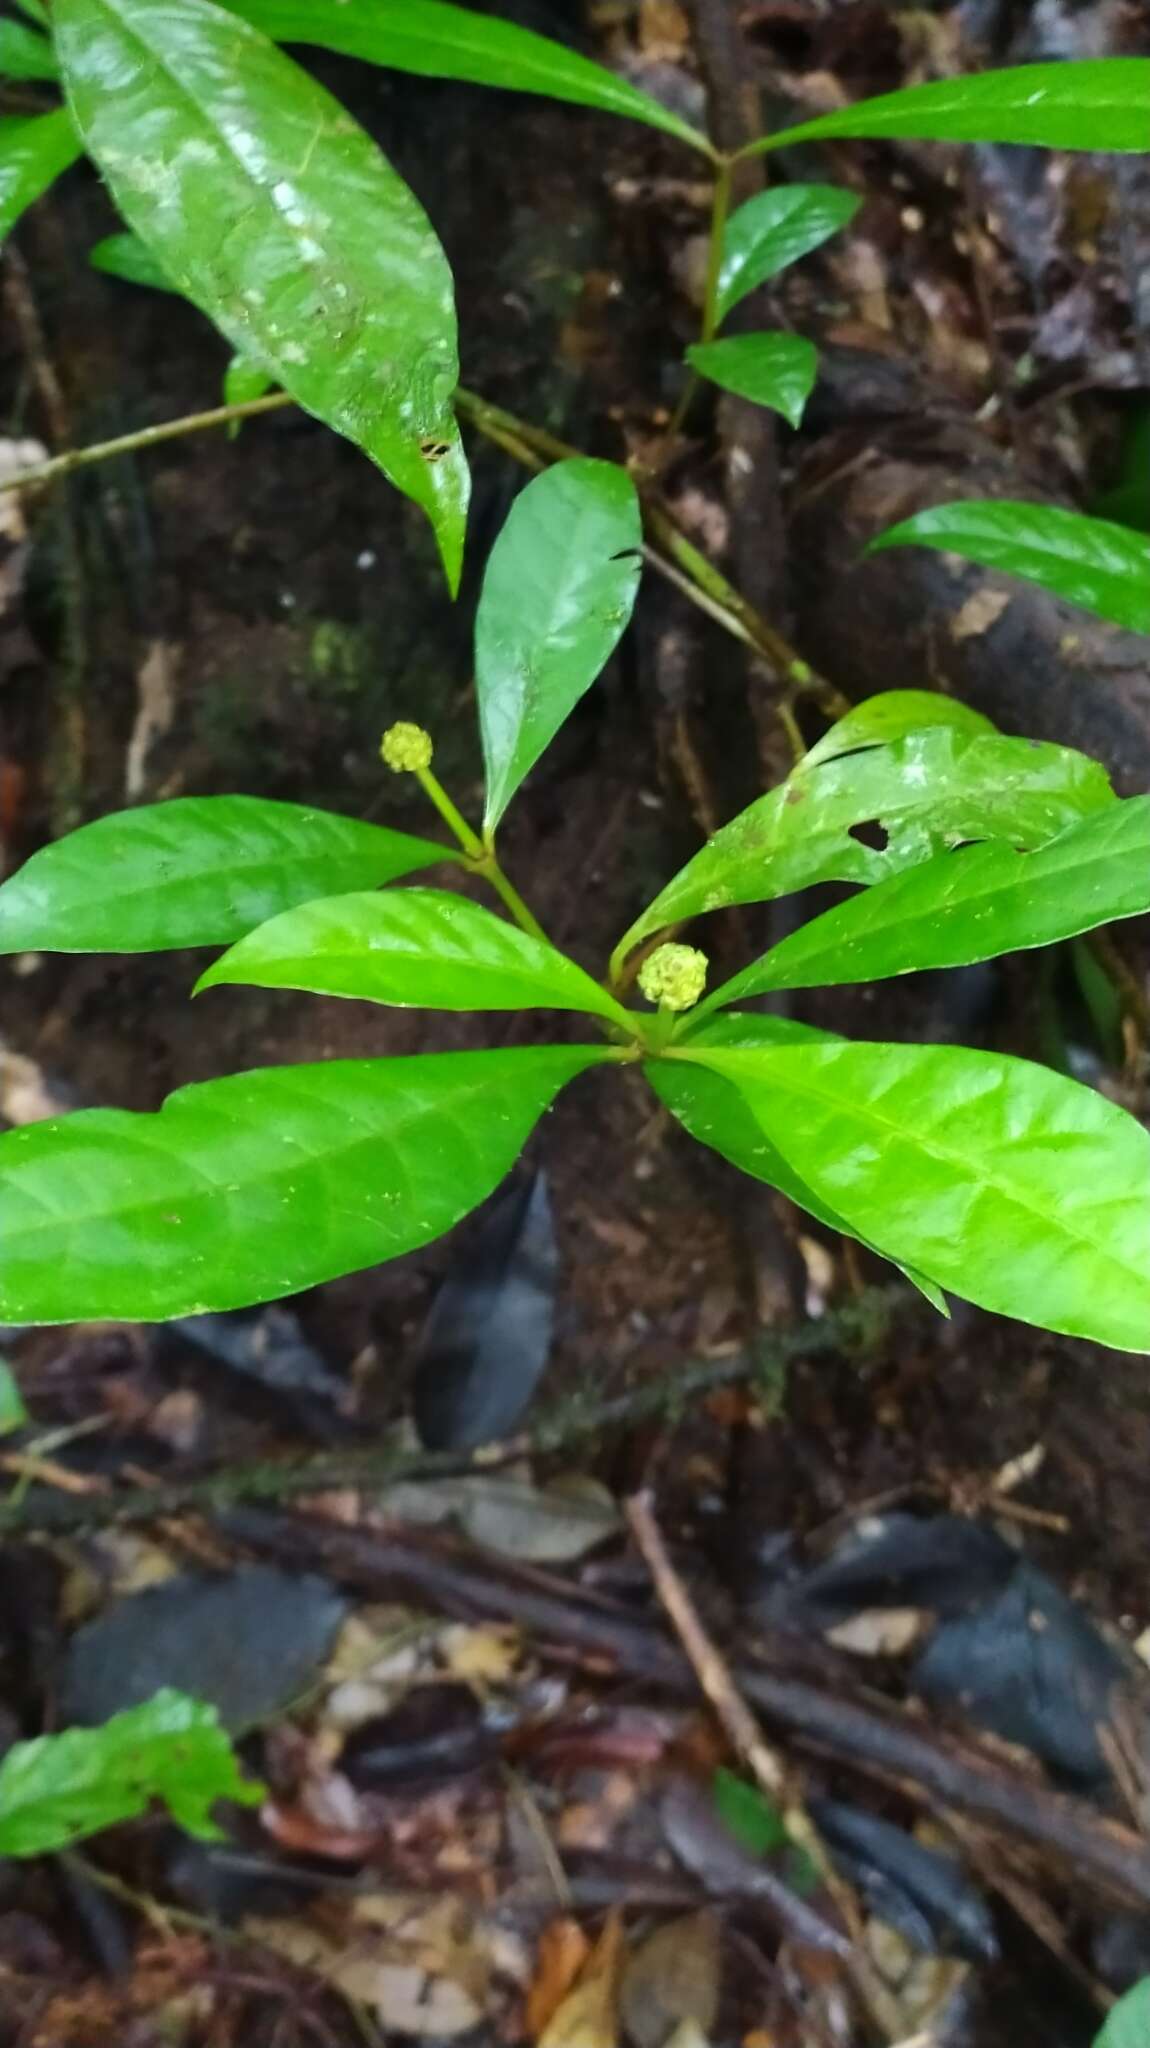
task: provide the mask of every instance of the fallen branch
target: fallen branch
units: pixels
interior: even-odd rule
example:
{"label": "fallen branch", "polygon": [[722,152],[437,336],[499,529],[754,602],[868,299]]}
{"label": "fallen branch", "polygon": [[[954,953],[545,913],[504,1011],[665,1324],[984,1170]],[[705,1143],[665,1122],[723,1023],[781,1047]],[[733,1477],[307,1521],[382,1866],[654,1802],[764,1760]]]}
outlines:
{"label": "fallen branch", "polygon": [[[731,1667],[743,1699],[801,1750],[832,1759],[888,1786],[892,1784],[924,1806],[966,1814],[1058,1858],[1080,1895],[1084,1880],[1092,1880],[1108,1897],[1150,1908],[1150,1846],[1140,1834],[1036,1779],[1006,1770],[974,1744],[928,1733],[911,1715],[847,1696],[841,1683],[794,1676],[746,1660]],[[300,1516],[275,1521],[247,1515],[237,1530],[252,1547],[302,1566],[321,1566],[342,1584],[383,1599],[424,1600],[434,1611],[515,1624],[532,1634],[544,1652],[690,1700],[698,1695],[692,1664],[663,1632],[601,1598],[593,1601],[561,1580],[403,1528],[380,1533],[350,1530],[318,1516]]]}
{"label": "fallen branch", "polygon": [[795,1361],[877,1341],[896,1311],[914,1308],[917,1299],[896,1284],[867,1291],[842,1308],[788,1330],[763,1333],[747,1350],[720,1360],[691,1361],[622,1395],[599,1401],[581,1395],[560,1400],[523,1434],[467,1452],[414,1454],[375,1444],[327,1453],[296,1463],[263,1462],[168,1484],[85,1496],[45,1492],[0,1504],[0,1536],[45,1531],[70,1531],[159,1520],[190,1512],[218,1515],[245,1502],[280,1501],[342,1488],[379,1490],[398,1483],[462,1477],[531,1456],[548,1455],[652,1418],[672,1417],[688,1404],[724,1387],[777,1373]]}

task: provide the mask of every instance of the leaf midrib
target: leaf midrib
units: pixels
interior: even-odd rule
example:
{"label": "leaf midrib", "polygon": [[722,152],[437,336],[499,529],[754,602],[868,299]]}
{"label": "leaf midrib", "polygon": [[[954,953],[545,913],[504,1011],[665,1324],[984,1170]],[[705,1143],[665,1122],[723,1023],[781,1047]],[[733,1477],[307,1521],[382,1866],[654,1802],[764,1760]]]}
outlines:
{"label": "leaf midrib", "polygon": [[[1059,1218],[1056,1225],[1067,1239],[1099,1254],[1123,1279],[1142,1279],[1150,1303],[1150,1287],[1146,1267],[1136,1268],[1116,1259],[1106,1243],[1084,1231],[1071,1229]],[[1048,1235],[1051,1228],[1050,1210],[1030,1202],[1014,1183],[995,1174],[983,1173],[982,1184],[1005,1198],[1039,1222]],[[878,1113],[870,1103],[851,1100],[848,1105],[850,1115],[864,1122],[868,1121],[880,1132],[897,1135],[905,1145],[910,1127]],[[962,1169],[963,1178],[969,1178],[972,1170],[969,1156],[917,1133],[914,1142],[942,1164]],[[788,1076],[788,1085],[829,1109],[841,1113],[844,1105],[844,1094],[829,1092],[807,1081],[798,1086]],[[785,1147],[774,1138],[752,1105],[752,1111],[767,1135],[790,1163]],[[779,1058],[772,1048],[764,1054],[773,1063]],[[801,1178],[805,1177],[803,1167],[791,1166]],[[829,1197],[829,1206],[835,1207],[837,1196]]]}

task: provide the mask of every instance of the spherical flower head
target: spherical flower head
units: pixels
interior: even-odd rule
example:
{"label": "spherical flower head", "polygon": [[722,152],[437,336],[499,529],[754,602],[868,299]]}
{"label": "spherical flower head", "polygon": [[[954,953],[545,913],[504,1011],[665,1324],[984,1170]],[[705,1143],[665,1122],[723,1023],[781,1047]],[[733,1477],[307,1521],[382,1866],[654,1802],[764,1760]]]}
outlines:
{"label": "spherical flower head", "polygon": [[414,723],[402,721],[392,725],[383,735],[380,750],[383,761],[394,773],[418,772],[429,767],[433,756],[433,743],[428,731]]}
{"label": "spherical flower head", "polygon": [[667,942],[658,947],[645,962],[639,972],[638,981],[642,993],[651,1001],[673,1011],[685,1011],[697,1003],[705,987],[708,964],[706,954],[688,945]]}

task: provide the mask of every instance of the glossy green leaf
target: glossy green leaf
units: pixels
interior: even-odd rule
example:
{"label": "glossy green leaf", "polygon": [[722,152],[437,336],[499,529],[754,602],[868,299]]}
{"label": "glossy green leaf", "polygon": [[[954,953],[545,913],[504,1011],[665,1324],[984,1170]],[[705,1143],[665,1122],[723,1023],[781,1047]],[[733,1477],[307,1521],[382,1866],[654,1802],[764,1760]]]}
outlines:
{"label": "glossy green leaf", "polygon": [[509,1170],[538,1119],[567,1080],[611,1054],[604,1047],[546,1047],[269,1067],[181,1089],[154,1115],[100,1109],[24,1126],[0,1137],[0,1320],[26,1324],[87,1320],[153,1320],[249,1305],[289,1294],[397,1256],[441,1235],[490,1194]]}
{"label": "glossy green leaf", "polygon": [[1150,2048],[1150,1976],[1141,1980],[1118,2001],[1109,2014],[1101,2032],[1095,2037],[1094,2048]]}
{"label": "glossy green leaf", "polygon": [[1093,1091],[1044,1067],[993,1053],[951,1047],[838,1042],[747,1051],[702,1047],[690,1053],[733,1083],[770,1140],[814,1191],[882,1251],[989,1310],[1117,1348],[1150,1352],[1150,1135],[1128,1113]]}
{"label": "glossy green leaf", "polygon": [[47,33],[50,29],[50,18],[42,0],[16,0],[16,5],[20,8],[21,12]]}
{"label": "glossy green leaf", "polygon": [[280,912],[317,897],[376,886],[458,856],[444,846],[324,811],[265,799],[241,796],[184,798],[113,814],[86,825],[33,856],[0,890],[0,955],[29,951],[82,952],[143,952],[182,947],[227,944]]}
{"label": "glossy green leaf", "polygon": [[[851,1228],[795,1171],[758,1123],[749,1117],[739,1089],[720,1074],[697,1064],[662,1059],[648,1062],[644,1071],[657,1095],[692,1137],[719,1153],[740,1171],[773,1187],[836,1234],[855,1238],[874,1249],[866,1236]],[[745,1050],[834,1041],[832,1035],[789,1019],[759,1014],[727,1011],[701,1020],[689,1039],[692,1049],[699,1045]],[[932,1282],[908,1270],[906,1276],[944,1316],[949,1312],[944,1298]]]}
{"label": "glossy green leaf", "polygon": [[1038,851],[1024,854],[998,841],[966,846],[911,868],[837,906],[796,931],[708,999],[715,1005],[739,1001],[771,990],[835,985],[873,980],[920,969],[958,966],[1060,941],[1113,920],[1150,912],[1150,795],[1118,802],[1084,820]]}
{"label": "glossy green leaf", "polygon": [[89,253],[89,260],[94,268],[125,281],[154,290],[176,293],[177,289],[146,243],[133,233],[124,231],[109,235],[93,246]]}
{"label": "glossy green leaf", "polygon": [[560,462],[536,478],[519,494],[492,550],[482,586],[475,631],[476,686],[487,781],[485,828],[492,833],[519,785],[604,666],[630,620],[641,573],[642,528],[637,495],[627,472],[613,463],[582,459]]}
{"label": "glossy green leaf", "polygon": [[946,725],[962,731],[992,734],[998,730],[989,719],[957,700],[935,691],[907,689],[879,693],[860,702],[837,721],[817,744],[809,750],[802,765],[804,770],[842,755],[876,745],[888,743],[933,726]]}
{"label": "glossy green leaf", "polygon": [[0,18],[0,76],[16,80],[53,80],[59,77],[59,68],[50,41],[36,30],[10,19]]}
{"label": "glossy green leaf", "polygon": [[1132,630],[1150,634],[1150,536],[1064,508],[1002,500],[963,500],[926,509],[883,533],[869,547],[868,554],[903,545],[923,545],[1021,577],[1072,603]]}
{"label": "glossy green leaf", "polygon": [[215,1708],[169,1688],[145,1703],[122,1712],[97,1728],[75,1728],[11,1746],[0,1763],[0,1855],[18,1858],[42,1855],[145,1812],[154,1798],[163,1800],[180,1826],[202,1839],[223,1839],[223,1831],[211,1820],[211,1808],[221,1798],[248,1806],[260,1803],[265,1788],[241,1774],[230,1741],[220,1726]]}
{"label": "glossy green leaf", "polygon": [[[1101,766],[1071,749],[947,726],[914,732],[895,742],[811,767],[804,761],[781,786],[767,794],[719,831],[641,915],[617,950],[616,959],[661,927],[733,903],[770,900],[828,879],[873,884],[960,841],[995,838],[1034,848],[1115,799]],[[868,825],[887,835],[883,848],[853,836]]]}
{"label": "glossy green leaf", "polygon": [[723,320],[744,297],[832,237],[853,219],[861,203],[857,194],[843,188],[816,184],[774,187],[749,199],[730,216],[724,234],[717,304],[719,319]]}
{"label": "glossy green leaf", "polygon": [[611,72],[546,37],[489,14],[435,0],[291,0],[228,0],[228,4],[274,40],[316,44],[360,59],[421,76],[456,79],[501,89],[535,93],[638,120],[672,135],[708,155],[713,153],[705,136],[667,108]]}
{"label": "glossy green leaf", "polygon": [[299,404],[360,445],[432,521],[452,588],[459,581],[469,477],[451,404],[459,370],[452,278],[442,249],[419,203],[366,134],[312,77],[237,16],[203,0],[55,0],[56,47],[77,125],[130,227],[146,241],[175,285],[215,321],[238,352],[264,363]]}
{"label": "glossy green leaf", "polygon": [[1030,64],[930,83],[873,98],[761,139],[753,148],[758,151],[788,147],[799,141],[835,138],[884,138],[1001,143],[1074,150],[1140,152],[1150,149],[1150,58],[1103,58]]}
{"label": "glossy green leaf", "polygon": [[225,983],[286,988],[395,1005],[466,1011],[547,1007],[591,1013],[629,1026],[634,1020],[612,996],[557,949],[462,896],[424,887],[374,894],[350,894],[304,903],[252,931],[201,976],[197,991]]}
{"label": "glossy green leaf", "polygon": [[48,114],[32,116],[0,116],[0,239],[6,236],[22,215],[82,153],[81,144],[66,109],[58,109]]}
{"label": "glossy green leaf", "polygon": [[780,413],[794,429],[798,427],[817,375],[818,359],[814,344],[792,333],[774,332],[743,335],[692,345],[686,352],[691,368],[721,388]]}

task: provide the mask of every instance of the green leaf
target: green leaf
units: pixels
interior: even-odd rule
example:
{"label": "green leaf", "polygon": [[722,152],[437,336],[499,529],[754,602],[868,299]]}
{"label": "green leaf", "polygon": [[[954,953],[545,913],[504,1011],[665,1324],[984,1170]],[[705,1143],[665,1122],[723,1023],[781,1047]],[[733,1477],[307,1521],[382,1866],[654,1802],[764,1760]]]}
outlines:
{"label": "green leaf", "polygon": [[[1038,847],[1088,814],[1116,801],[1101,766],[1071,749],[946,726],[911,733],[892,743],[811,767],[804,760],[788,779],[722,828],[667,886],[630,929],[616,951],[616,961],[651,932],[706,911],[742,902],[766,901],[829,879],[873,884],[959,841],[998,837],[1024,847]],[[852,835],[872,824],[887,834],[882,850]]]}
{"label": "green leaf", "polygon": [[818,360],[816,348],[808,340],[792,334],[771,332],[744,335],[692,345],[686,352],[690,367],[723,389],[779,412],[797,430],[817,375]]}
{"label": "green leaf", "polygon": [[637,494],[627,472],[611,462],[581,459],[557,463],[520,492],[492,550],[484,577],[475,628],[476,685],[487,781],[485,829],[491,835],[520,784],[604,666],[630,619],[641,572],[642,529]]}
{"label": "green leaf", "polygon": [[[226,405],[244,404],[260,398],[275,386],[276,378],[259,363],[241,355],[232,357],[225,373],[223,388],[223,400]],[[229,434],[234,437],[242,423],[237,420],[231,423]]]}
{"label": "green leaf", "polygon": [[1109,2014],[1105,2024],[1095,2040],[1094,2048],[1147,2048],[1150,2043],[1150,1978],[1144,1978],[1118,2001]]}
{"label": "green leaf", "polygon": [[[718,1073],[701,1066],[662,1058],[646,1063],[645,1072],[657,1095],[693,1138],[719,1153],[742,1172],[773,1187],[831,1231],[875,1247],[820,1198],[794,1170],[759,1125],[747,1117],[746,1106],[736,1087]],[[773,1046],[833,1042],[832,1035],[789,1019],[760,1014],[727,1011],[702,1020],[690,1036],[690,1044],[750,1050]],[[921,1275],[904,1269],[908,1278],[944,1316],[949,1314],[943,1295]]]}
{"label": "green leaf", "polygon": [[252,931],[201,976],[196,992],[224,983],[286,988],[395,1005],[466,1011],[553,1008],[591,1013],[629,1027],[635,1019],[584,971],[556,949],[464,897],[432,889],[414,888],[377,894],[349,894],[303,904]]}
{"label": "green leaf", "polygon": [[997,842],[966,846],[919,864],[835,907],[792,934],[708,998],[715,1005],[739,1001],[771,990],[835,985],[874,980],[926,968],[953,967],[1060,941],[1114,920],[1150,911],[1150,795],[1109,805],[1036,852],[1024,853]]}
{"label": "green leaf", "polygon": [[691,1046],[689,1054],[733,1082],[768,1137],[813,1190],[881,1251],[986,1308],[1042,1327],[1122,1349],[1150,1352],[1150,1135],[1126,1112],[1081,1084],[1026,1061],[967,1048],[842,1042],[745,1051]]}
{"label": "green leaf", "polygon": [[88,824],[35,854],[0,890],[0,955],[29,951],[80,952],[144,952],[182,947],[227,944],[280,912],[317,897],[379,885],[440,862],[457,862],[460,857],[444,846],[328,812],[266,799],[224,796],[176,799],[111,815]]}
{"label": "green leaf", "polygon": [[313,78],[238,17],[204,0],[55,0],[56,46],[77,125],[130,227],[144,239],[176,286],[216,322],[237,352],[263,362],[300,405],[357,443],[431,518],[452,589],[459,581],[469,479],[451,403],[459,369],[452,280],[444,253],[420,205],[368,136]]}
{"label": "green leaf", "polygon": [[727,1829],[750,1854],[763,1857],[783,1854],[785,1881],[805,1898],[817,1890],[820,1881],[818,1872],[808,1853],[791,1842],[782,1813],[759,1789],[720,1766],[713,1777],[713,1794],[717,1813]]}
{"label": "green leaf", "polygon": [[211,1808],[219,1798],[250,1806],[261,1802],[265,1788],[241,1775],[230,1742],[220,1726],[215,1708],[172,1689],[164,1689],[144,1704],[124,1711],[97,1728],[76,1728],[13,1745],[0,1763],[0,1855],[19,1858],[42,1855],[145,1812],[153,1799],[163,1799],[178,1824],[201,1839],[224,1839],[222,1832],[211,1820]]}
{"label": "green leaf", "polygon": [[59,68],[51,45],[45,36],[21,23],[0,17],[0,75],[15,80],[53,80],[59,77]]}
{"label": "green leaf", "polygon": [[81,144],[66,109],[58,109],[50,113],[28,117],[0,116],[0,239],[6,236],[22,215],[82,153]]}
{"label": "green leaf", "polygon": [[133,233],[125,231],[109,235],[93,246],[89,253],[89,261],[94,268],[128,282],[151,289],[173,293],[178,291],[146,243]]}
{"label": "green leaf", "polygon": [[0,1277],[0,1320],[18,1323],[162,1319],[265,1302],[395,1257],[443,1234],[489,1194],[509,1170],[534,1125],[564,1084],[586,1068],[613,1055],[605,1047],[549,1047],[424,1055],[260,1069],[180,1089],[154,1115],[97,1109],[22,1127],[0,1137],[0,1234],[6,1251]]}
{"label": "green leaf", "polygon": [[321,0],[228,0],[228,4],[274,40],[317,44],[360,59],[421,76],[455,79],[508,90],[531,92],[646,122],[708,155],[714,154],[706,137],[667,108],[611,72],[546,37],[487,14],[433,0]]}
{"label": "green leaf", "polygon": [[814,184],[775,187],[748,200],[729,217],[724,233],[717,306],[720,321],[747,295],[832,237],[853,219],[861,203],[857,194],[843,188]]}
{"label": "green leaf", "polygon": [[713,1792],[716,1811],[731,1834],[753,1855],[764,1857],[788,1848],[790,1840],[782,1813],[760,1790],[721,1766],[714,1772]]}
{"label": "green leaf", "polygon": [[16,0],[16,4],[24,14],[46,32],[50,32],[50,20],[46,7],[42,4],[42,0]]}
{"label": "green leaf", "polygon": [[1002,500],[963,500],[926,509],[883,533],[869,545],[868,554],[903,545],[920,545],[946,551],[989,568],[1005,571],[1037,584],[1069,602],[1134,631],[1150,634],[1150,536],[1064,508]]}
{"label": "green leaf", "polygon": [[997,730],[989,719],[957,700],[930,690],[905,689],[879,693],[859,703],[838,720],[817,744],[809,750],[802,764],[804,770],[833,758],[871,746],[888,743],[933,726],[947,725],[962,731],[992,734]]}
{"label": "green leaf", "polygon": [[883,138],[1002,143],[1074,150],[1140,152],[1150,149],[1150,58],[1104,58],[1030,64],[917,86],[864,101],[759,140],[751,149],[758,152],[823,138]]}
{"label": "green leaf", "polygon": [[22,1428],[29,1420],[28,1411],[24,1402],[21,1390],[10,1363],[6,1358],[0,1357],[0,1436],[7,1435]]}

